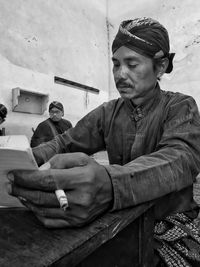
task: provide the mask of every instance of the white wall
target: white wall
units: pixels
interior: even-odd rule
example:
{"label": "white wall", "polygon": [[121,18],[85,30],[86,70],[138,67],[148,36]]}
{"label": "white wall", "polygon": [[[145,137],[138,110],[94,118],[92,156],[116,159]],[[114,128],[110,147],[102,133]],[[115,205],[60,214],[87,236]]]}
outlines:
{"label": "white wall", "polygon": [[[65,118],[69,119],[74,125],[81,117],[89,111],[103,102],[108,100],[108,49],[107,38],[106,9],[106,0],[36,0],[0,0],[0,63],[1,67],[0,76],[0,102],[6,105],[8,109],[8,115],[5,123],[0,126],[6,128],[6,134],[26,134],[30,140],[32,133],[31,127],[36,128],[39,122],[49,117],[47,111],[42,115],[28,114],[16,112],[12,112],[12,88],[19,87],[26,90],[49,94],[49,103],[53,100],[61,101],[65,109]],[[54,76],[59,76],[80,83],[100,89],[100,94],[87,93],[81,90],[54,83]],[[0,175],[0,205],[18,206],[20,204],[16,198],[7,196],[5,185],[7,181],[5,175]]]}
{"label": "white wall", "polygon": [[[109,5],[110,37],[110,44],[118,30],[119,23],[123,20],[131,19],[144,16],[156,19],[164,25],[168,30],[171,43],[171,51],[176,53],[174,60],[174,71],[170,74],[165,74],[162,79],[161,84],[162,89],[173,91],[179,91],[186,94],[192,95],[195,99],[200,109],[200,106],[200,42],[200,6],[198,0],[186,0],[182,1],[178,0],[122,0],[108,0]],[[110,98],[118,97],[111,74],[111,80],[110,85],[111,89],[110,94]]]}
{"label": "white wall", "polygon": [[[61,101],[65,109],[65,118],[69,119],[74,125],[79,119],[89,111],[103,102],[108,100],[108,53],[107,38],[106,15],[106,0],[80,0],[76,1],[72,0],[25,0],[14,0],[10,1],[0,0],[0,34],[1,38],[0,47],[0,60],[1,64],[0,83],[0,102],[6,105],[9,111],[6,122],[1,126],[6,128],[6,134],[25,134],[30,138],[32,134],[32,127],[36,128],[39,122],[49,117],[47,111],[42,115],[38,115],[14,112],[12,112],[12,97],[11,92],[12,88],[19,87],[26,90],[49,94],[49,103],[54,100]],[[54,76],[58,76],[100,89],[100,94],[87,93],[81,90],[54,83]]]}

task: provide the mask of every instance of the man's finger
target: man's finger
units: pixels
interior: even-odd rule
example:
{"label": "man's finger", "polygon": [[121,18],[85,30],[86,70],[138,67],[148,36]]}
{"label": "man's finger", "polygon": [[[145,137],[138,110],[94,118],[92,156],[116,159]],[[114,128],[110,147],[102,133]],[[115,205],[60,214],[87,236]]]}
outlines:
{"label": "man's finger", "polygon": [[45,218],[52,221],[53,223],[53,220],[63,220],[67,222],[67,226],[73,226],[78,227],[84,225],[87,220],[88,222],[91,220],[91,216],[89,216],[89,214],[79,207],[73,207],[68,209],[64,211],[60,208],[51,208],[41,207],[33,204],[27,201],[24,203],[22,202],[25,206],[31,210],[40,220],[45,221]]}
{"label": "man's finger", "polygon": [[[18,170],[16,171],[14,171],[8,174],[11,178],[11,173],[14,178],[12,179],[14,183],[23,186],[21,187],[25,187],[35,189],[41,189],[45,191],[52,191],[56,189],[56,184],[55,180],[52,175],[51,170],[38,171]],[[10,180],[9,176],[8,179]]]}
{"label": "man's finger", "polygon": [[75,189],[79,186],[88,181],[85,180],[90,178],[90,174],[88,173],[88,169],[86,165],[81,167],[77,167],[66,169],[52,169],[41,171],[17,171],[13,172],[14,176],[14,183],[19,186],[38,190],[49,191],[54,191],[57,189],[61,189],[68,190]]}
{"label": "man's finger", "polygon": [[78,153],[70,153],[58,154],[51,158],[49,161],[50,164],[52,169],[60,169],[71,168],[79,166],[83,166],[87,165],[90,158],[85,154],[80,152],[76,152]]}
{"label": "man's finger", "polygon": [[56,197],[55,193],[46,192],[34,190],[29,190],[25,188],[19,187],[18,186],[13,184],[12,187],[10,194],[14,196],[19,197],[22,199],[26,200],[36,205],[54,207],[59,207],[59,203]]}
{"label": "man's finger", "polygon": [[36,215],[36,216],[38,219],[45,227],[50,228],[62,228],[71,227],[70,223],[68,221],[61,219],[56,219],[48,218]]}
{"label": "man's finger", "polygon": [[[60,207],[60,204],[54,192],[47,192],[36,190],[31,190],[17,186],[17,185],[13,184],[10,190],[9,194],[16,197],[20,198],[20,200],[23,199],[34,204],[35,205],[47,207]],[[80,208],[84,206],[87,201],[87,194],[83,194],[80,190],[73,190],[69,191],[65,191],[65,193],[67,197],[68,203],[70,208],[74,209],[75,206]]]}

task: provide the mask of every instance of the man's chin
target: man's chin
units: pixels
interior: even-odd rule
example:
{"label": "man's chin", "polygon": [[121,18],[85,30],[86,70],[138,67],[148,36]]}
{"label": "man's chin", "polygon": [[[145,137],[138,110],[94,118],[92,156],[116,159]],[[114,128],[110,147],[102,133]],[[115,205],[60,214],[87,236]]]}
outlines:
{"label": "man's chin", "polygon": [[124,99],[131,99],[135,97],[133,95],[126,92],[120,92],[120,96]]}
{"label": "man's chin", "polygon": [[51,118],[52,121],[57,122],[61,119],[57,119],[53,118],[54,119]]}

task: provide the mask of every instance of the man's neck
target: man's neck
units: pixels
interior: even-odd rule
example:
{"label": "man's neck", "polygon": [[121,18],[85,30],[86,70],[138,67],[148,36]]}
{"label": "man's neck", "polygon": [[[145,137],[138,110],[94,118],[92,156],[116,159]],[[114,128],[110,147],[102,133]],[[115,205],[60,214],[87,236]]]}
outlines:
{"label": "man's neck", "polygon": [[147,94],[143,97],[135,99],[130,99],[131,102],[134,107],[146,106],[147,104],[157,97],[160,91],[160,88],[158,84],[157,83],[153,90],[150,91],[149,94]]}
{"label": "man's neck", "polygon": [[57,124],[62,120],[56,121],[55,121],[50,118],[49,118],[52,123]]}

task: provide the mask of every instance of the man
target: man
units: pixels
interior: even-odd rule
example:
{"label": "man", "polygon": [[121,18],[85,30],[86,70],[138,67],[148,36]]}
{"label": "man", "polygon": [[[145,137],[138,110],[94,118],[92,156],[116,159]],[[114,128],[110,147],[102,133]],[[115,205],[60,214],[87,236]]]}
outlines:
{"label": "man", "polygon": [[[155,228],[156,251],[161,259],[169,266],[181,266],[179,262],[184,262],[185,265],[199,263],[199,256],[197,252],[200,248],[198,231],[192,222],[192,218],[196,217],[198,212],[197,205],[193,202],[192,185],[200,169],[200,119],[197,106],[193,98],[185,95],[161,90],[158,81],[164,73],[170,73],[173,68],[173,58],[174,54],[170,54],[169,40],[167,30],[158,22],[150,18],[140,18],[122,22],[112,45],[113,74],[117,89],[121,97],[103,104],[91,112],[78,122],[76,126],[65,133],[58,136],[52,141],[32,149],[39,165],[49,160],[51,169],[38,172],[28,172],[20,171],[14,173],[14,182],[11,189],[11,194],[19,197],[24,204],[33,211],[40,221],[47,227],[67,227],[84,225],[108,210],[114,211],[129,207],[148,201],[160,198],[155,211],[156,218],[159,222]],[[102,166],[88,156],[98,151],[107,149],[110,165]],[[68,209],[65,211],[60,209],[54,191],[58,188],[65,190]],[[187,236],[190,240],[186,246]],[[185,244],[182,240],[184,235]],[[184,258],[188,255],[188,260]]]}
{"label": "man", "polygon": [[55,101],[53,101],[49,106],[49,115],[50,117],[46,120],[40,123],[37,127],[31,139],[31,147],[33,147],[37,146],[42,143],[52,140],[56,135],[64,133],[67,130],[72,127],[72,126],[71,122],[67,120],[62,118],[64,115],[64,109],[62,103]]}
{"label": "man", "polygon": [[[2,104],[0,104],[0,124],[2,124],[4,122],[7,115],[7,108]],[[3,135],[4,135],[3,129],[1,130],[0,128],[0,136]]]}

